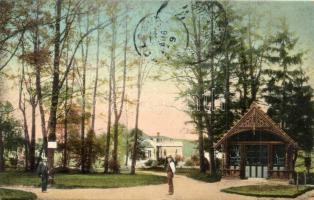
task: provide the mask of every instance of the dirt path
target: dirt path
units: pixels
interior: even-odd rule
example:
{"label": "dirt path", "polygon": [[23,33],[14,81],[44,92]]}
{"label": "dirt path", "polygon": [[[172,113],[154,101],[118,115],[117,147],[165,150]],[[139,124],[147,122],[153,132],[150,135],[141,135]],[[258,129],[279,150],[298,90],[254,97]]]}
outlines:
{"label": "dirt path", "polygon": [[[224,193],[219,191],[223,188],[235,186],[254,184],[259,184],[267,182],[266,180],[251,179],[247,180],[225,180],[215,183],[205,183],[188,178],[184,176],[176,175],[174,179],[175,194],[171,196],[167,195],[168,184],[144,186],[126,188],[104,189],[49,189],[47,193],[41,193],[40,188],[20,187],[15,187],[15,189],[19,189],[36,193],[40,200],[123,200],[194,200],[256,200],[254,199],[263,200],[270,200],[274,198],[258,198]],[[314,191],[305,194],[296,199],[301,200],[308,200],[312,197],[314,197]]]}

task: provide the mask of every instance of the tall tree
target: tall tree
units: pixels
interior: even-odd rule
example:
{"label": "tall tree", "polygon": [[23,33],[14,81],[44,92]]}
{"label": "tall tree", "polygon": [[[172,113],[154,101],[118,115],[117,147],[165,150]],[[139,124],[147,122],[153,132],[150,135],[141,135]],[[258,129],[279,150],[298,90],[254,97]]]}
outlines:
{"label": "tall tree", "polygon": [[[88,36],[84,39],[85,43],[81,43],[82,61],[82,71],[83,71],[81,83],[81,97],[82,105],[81,126],[81,170],[83,173],[87,172],[86,166],[86,154],[85,141],[85,137],[86,109],[86,105],[87,101],[86,94],[86,81],[87,65],[89,49],[89,38]],[[86,31],[90,30],[89,29],[90,24],[89,15],[89,9],[88,11],[87,9],[85,19],[86,17],[86,22],[85,27],[86,25]],[[83,16],[79,16],[80,35],[81,35],[80,37],[82,37],[82,33],[81,28],[81,17]]]}
{"label": "tall tree", "polygon": [[[125,33],[123,49],[123,63],[121,67],[122,67],[122,81],[121,86],[118,86],[119,82],[118,83],[119,76],[117,76],[117,73],[119,65],[116,65],[116,62],[113,62],[113,69],[112,88],[113,100],[114,126],[113,124],[114,132],[114,138],[113,157],[113,161],[115,162],[119,162],[118,159],[118,146],[119,138],[118,140],[119,132],[118,134],[119,122],[122,114],[123,108],[125,101],[126,79],[127,71],[127,62],[128,40],[128,36],[129,32],[128,27],[128,17],[126,14],[125,18],[125,28],[124,26]],[[113,15],[113,23],[117,23],[117,17]],[[115,43],[113,48],[116,48],[117,44],[116,37],[118,36],[115,36]],[[112,34],[117,34],[116,30],[114,30]],[[126,13],[128,12],[128,9],[126,5]],[[117,173],[119,169],[116,169],[115,173]],[[117,94],[121,93],[120,96]]]}
{"label": "tall tree", "polygon": [[271,43],[269,49],[270,52],[267,56],[268,61],[272,64],[277,66],[270,69],[265,70],[266,74],[270,77],[264,92],[266,92],[265,99],[270,106],[268,110],[268,114],[274,119],[280,123],[282,128],[285,129],[289,115],[288,116],[289,110],[289,100],[292,94],[289,82],[291,83],[295,76],[299,73],[295,66],[302,63],[302,59],[303,53],[299,52],[294,53],[298,39],[294,37],[289,30],[285,20],[281,21],[279,26],[279,30],[270,40]]}
{"label": "tall tree", "polygon": [[[29,153],[30,141],[29,137],[28,124],[26,112],[26,103],[25,93],[23,92],[25,79],[24,80],[25,74],[25,68],[24,61],[22,61],[22,67],[20,80],[19,89],[19,108],[22,113],[23,121],[24,138],[25,160],[25,171],[28,171],[29,169]],[[23,47],[25,45],[22,45],[22,49]]]}
{"label": "tall tree", "polygon": [[[57,111],[58,111],[60,91],[69,73],[76,55],[77,51],[84,40],[87,36],[91,34],[98,29],[102,29],[110,24],[110,22],[106,21],[100,23],[89,29],[81,35],[78,39],[73,41],[71,47],[71,54],[69,57],[69,63],[66,64],[64,71],[63,76],[61,76],[60,71],[60,62],[61,56],[65,49],[67,40],[71,36],[71,32],[74,28],[74,22],[77,18],[80,11],[85,4],[81,1],[73,2],[71,1],[67,2],[68,4],[65,9],[65,13],[64,17],[61,16],[63,1],[61,0],[56,0],[56,7],[55,22],[54,26],[55,30],[54,35],[54,58],[52,72],[52,76],[51,95],[49,116],[48,123],[48,140],[53,141],[57,140],[56,139]],[[49,164],[49,168],[52,168],[53,164],[53,152],[51,152],[48,157]],[[47,141],[44,141],[45,150],[47,147]]]}
{"label": "tall tree", "polygon": [[142,79],[143,79],[143,56],[141,56],[140,59],[138,66],[137,79],[137,89],[136,108],[135,121],[134,136],[132,159],[131,170],[131,174],[135,174],[135,170],[136,162],[138,155],[137,156],[138,150],[138,140],[140,132],[139,127],[139,114],[141,94],[143,83]]}

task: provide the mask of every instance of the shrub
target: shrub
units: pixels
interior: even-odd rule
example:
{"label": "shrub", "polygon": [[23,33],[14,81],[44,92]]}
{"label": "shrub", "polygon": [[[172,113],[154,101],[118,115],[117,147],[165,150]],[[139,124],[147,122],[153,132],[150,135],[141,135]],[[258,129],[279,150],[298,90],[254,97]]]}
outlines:
{"label": "shrub", "polygon": [[14,167],[16,167],[18,163],[18,159],[16,158],[12,158],[8,159],[10,160],[10,165]]}
{"label": "shrub", "polygon": [[183,161],[183,156],[179,155],[177,155],[176,154],[175,159],[176,162]]}
{"label": "shrub", "polygon": [[192,154],[191,159],[194,164],[194,165],[198,166],[200,164],[200,160],[198,156],[197,155],[193,155]]}
{"label": "shrub", "polygon": [[167,162],[165,158],[159,158],[157,161],[157,165],[159,165],[166,166],[167,164]]}
{"label": "shrub", "polygon": [[194,162],[190,159],[189,159],[185,161],[185,166],[194,166]]}
{"label": "shrub", "polygon": [[111,159],[109,162],[109,166],[108,166],[111,171],[115,172],[119,172],[120,170],[120,165],[118,161],[115,161]]}
{"label": "shrub", "polygon": [[145,162],[145,166],[150,167],[152,166],[153,162],[154,161],[150,159]]}

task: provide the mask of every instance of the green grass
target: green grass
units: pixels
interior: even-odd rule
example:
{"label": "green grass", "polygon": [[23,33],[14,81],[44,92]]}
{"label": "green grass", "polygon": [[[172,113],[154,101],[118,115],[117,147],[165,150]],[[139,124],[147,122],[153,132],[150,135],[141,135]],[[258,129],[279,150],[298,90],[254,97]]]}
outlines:
{"label": "green grass", "polygon": [[[220,181],[220,177],[216,176],[212,176],[209,174],[203,174],[199,172],[199,169],[195,168],[177,168],[175,174],[182,175],[186,176],[193,179],[205,182],[215,182]],[[164,172],[166,173],[165,169],[160,167],[156,167],[152,168],[148,168],[144,169],[141,170],[148,171],[160,172]]]}
{"label": "green grass", "polygon": [[[145,185],[153,185],[166,183],[166,177],[154,175],[144,174],[131,175],[127,174],[121,174],[117,175],[109,174],[111,175],[97,174],[55,174],[55,183],[52,187],[61,188],[110,188],[129,187]],[[0,185],[16,185],[31,186],[40,187],[40,178],[34,174],[18,172],[7,172],[3,173],[0,173]]]}
{"label": "green grass", "polygon": [[221,190],[223,192],[237,194],[248,196],[263,197],[294,198],[304,193],[313,189],[312,187],[299,186],[299,188],[296,187],[298,186],[292,185],[267,185],[263,184],[261,185],[253,185],[236,187],[232,187]]}
{"label": "green grass", "polygon": [[[307,171],[305,166],[304,163],[304,157],[303,153],[304,153],[303,151],[299,151],[295,165],[295,171],[299,173],[305,172]],[[312,152],[311,155],[311,166],[310,173],[314,173],[314,152]]]}
{"label": "green grass", "polygon": [[37,198],[38,197],[34,194],[30,192],[24,192],[24,191],[8,189],[4,189],[0,188],[0,199],[3,200],[36,200]]}

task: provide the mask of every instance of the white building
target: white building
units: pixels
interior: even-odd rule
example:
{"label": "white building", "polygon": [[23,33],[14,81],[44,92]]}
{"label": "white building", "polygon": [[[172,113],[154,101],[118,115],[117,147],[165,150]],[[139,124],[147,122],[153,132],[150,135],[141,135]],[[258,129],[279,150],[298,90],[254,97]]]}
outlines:
{"label": "white building", "polygon": [[145,155],[146,159],[156,160],[159,158],[165,158],[170,155],[174,158],[177,156],[183,157],[183,142],[174,140],[174,139],[166,137],[162,137],[158,132],[156,136],[150,137],[146,139],[143,141],[145,148]]}

